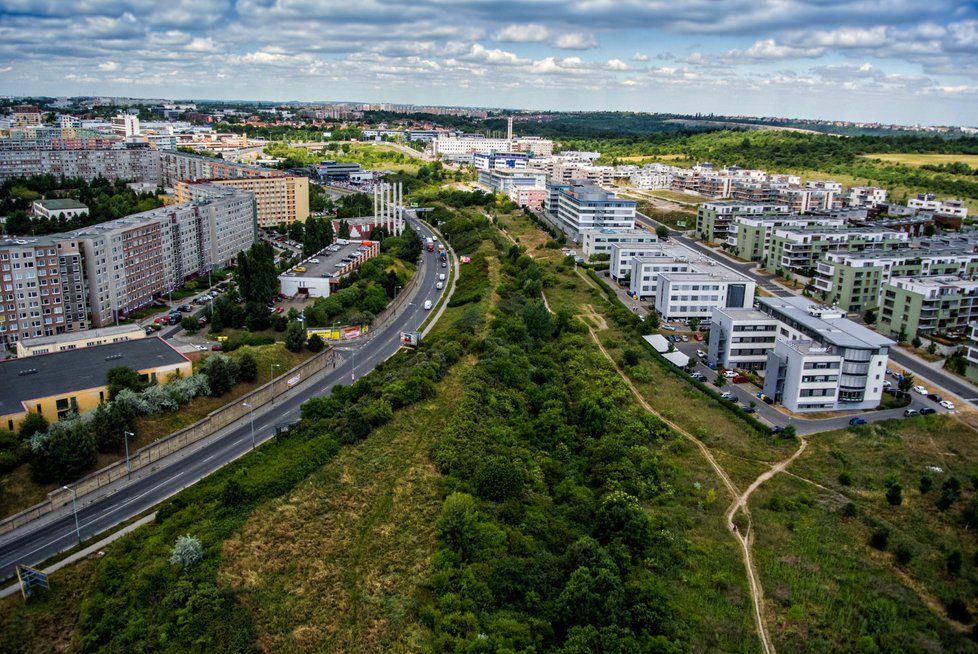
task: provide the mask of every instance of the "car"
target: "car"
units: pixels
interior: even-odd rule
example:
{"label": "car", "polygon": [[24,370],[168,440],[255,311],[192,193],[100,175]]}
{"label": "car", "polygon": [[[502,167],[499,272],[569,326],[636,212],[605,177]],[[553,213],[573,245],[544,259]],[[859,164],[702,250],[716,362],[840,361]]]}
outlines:
{"label": "car", "polygon": [[741,374],[737,374],[730,378],[731,383],[745,383],[749,382],[749,378],[746,376]]}
{"label": "car", "polygon": [[284,311],[284,307],[277,307],[274,311],[274,313],[279,314],[283,313]]}
{"label": "car", "polygon": [[724,370],[722,375],[726,378],[731,379],[736,376],[740,374],[733,370]]}
{"label": "car", "polygon": [[661,325],[660,329],[668,331],[675,331],[676,327],[671,325],[663,324],[665,325]]}
{"label": "car", "polygon": [[441,266],[443,268],[447,268],[447,262],[442,261]]}
{"label": "car", "polygon": [[[908,408],[903,412],[904,417],[914,417],[920,415],[919,411],[915,409]],[[931,409],[932,413],[935,410]]]}
{"label": "car", "polygon": [[693,372],[691,375],[692,378],[696,380],[701,382],[706,381],[707,377],[703,374],[698,372]]}
{"label": "car", "polygon": [[207,323],[207,319],[204,317],[199,317],[197,321],[198,325],[201,327],[205,326]]}
{"label": "car", "polygon": [[154,324],[150,326],[153,331],[157,332],[162,330],[162,326],[159,324]]}
{"label": "car", "polygon": [[889,389],[892,387],[892,383],[888,380],[883,380],[882,385],[883,389]]}
{"label": "car", "polygon": [[921,415],[929,415],[937,413],[936,409],[929,407],[922,407],[919,411],[920,416]]}
{"label": "car", "polygon": [[313,264],[319,264],[320,262],[320,260],[318,258],[308,259],[308,263]]}
{"label": "car", "polygon": [[307,272],[307,268],[303,266],[298,266],[293,269],[294,273],[299,273],[299,274]]}
{"label": "car", "polygon": [[927,395],[928,392],[926,388],[922,386],[918,385],[919,386],[914,386],[912,390],[916,393],[923,395]]}
{"label": "car", "polygon": [[433,304],[431,300],[426,300],[424,303],[423,308],[426,310],[431,310]]}
{"label": "car", "polygon": [[851,426],[865,425],[868,422],[864,419],[859,417],[854,417],[850,419],[848,424]]}
{"label": "car", "polygon": [[770,430],[772,434],[776,434],[780,433],[784,431],[784,427],[776,425],[771,427],[771,430]]}
{"label": "car", "polygon": [[748,405],[744,405],[743,404],[742,409],[745,413],[751,414],[756,413],[756,408]]}
{"label": "car", "polygon": [[934,393],[929,393],[926,395],[927,399],[928,399],[936,403],[941,404],[943,400],[944,399],[940,396]]}
{"label": "car", "polygon": [[955,407],[954,403],[948,400],[944,400],[938,403],[946,409],[950,411],[954,411]]}
{"label": "car", "polygon": [[209,349],[206,346],[198,344],[194,344],[193,347],[198,351],[205,351]]}
{"label": "car", "polygon": [[682,341],[683,342],[687,342],[689,341],[689,337],[686,335],[681,335],[680,337]]}
{"label": "car", "polygon": [[757,392],[756,397],[767,404],[771,405],[775,402],[771,397],[762,392]]}
{"label": "car", "polygon": [[699,342],[703,340],[703,337],[701,333],[697,332],[693,334],[693,338],[697,341]]}
{"label": "car", "polygon": [[697,349],[696,352],[696,356],[700,358],[705,358],[707,357],[707,353],[705,350],[701,349]]}
{"label": "car", "polygon": [[721,394],[721,398],[727,400],[734,400],[735,396],[730,392],[724,392]]}
{"label": "car", "polygon": [[146,328],[145,326],[145,331],[146,335],[151,335],[153,334],[155,330],[154,330],[153,326],[147,326]]}
{"label": "car", "polygon": [[213,351],[222,351],[223,347],[222,343],[217,343],[212,345],[210,349]]}
{"label": "car", "polygon": [[212,298],[217,298],[220,294],[217,290],[213,290],[208,293],[208,295]]}
{"label": "car", "polygon": [[444,285],[444,283],[440,281],[436,283],[436,289],[440,290],[443,289]]}

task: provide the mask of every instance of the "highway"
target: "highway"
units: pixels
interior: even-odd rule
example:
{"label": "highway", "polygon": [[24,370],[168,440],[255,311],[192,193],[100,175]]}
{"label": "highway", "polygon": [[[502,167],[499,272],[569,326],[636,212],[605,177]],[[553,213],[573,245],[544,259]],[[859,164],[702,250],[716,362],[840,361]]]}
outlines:
{"label": "highway", "polygon": [[[400,332],[417,330],[430,311],[423,310],[424,301],[431,300],[434,305],[442,291],[435,288],[439,274],[450,272],[439,265],[437,252],[424,251],[418,273],[419,281],[409,292],[413,297],[401,306],[393,319],[371,333],[368,340],[354,342],[338,351],[336,367],[324,369],[292,391],[255,412],[254,425],[256,440],[260,443],[272,437],[276,426],[298,421],[301,404],[311,397],[326,395],[335,384],[348,384],[366,374],[395,353],[400,347]],[[94,536],[145,511],[244,454],[252,448],[251,426],[248,418],[243,418],[237,427],[204,446],[189,457],[133,477],[130,483],[109,496],[87,502],[85,496],[79,497],[78,520],[82,539]],[[16,563],[35,565],[75,545],[77,541],[75,521],[68,505],[55,519],[31,523],[0,538],[0,580],[13,576]],[[409,218],[407,222],[420,231],[422,238],[433,235],[429,229]]]}

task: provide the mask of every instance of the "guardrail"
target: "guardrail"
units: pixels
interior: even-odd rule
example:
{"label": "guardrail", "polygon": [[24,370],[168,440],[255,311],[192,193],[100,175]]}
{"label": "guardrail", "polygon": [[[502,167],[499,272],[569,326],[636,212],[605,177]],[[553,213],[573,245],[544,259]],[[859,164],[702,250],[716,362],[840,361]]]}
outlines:
{"label": "guardrail", "polygon": [[[280,376],[212,412],[199,421],[137,450],[130,458],[131,472],[151,467],[165,457],[214,434],[228,425],[244,417],[250,410],[242,405],[246,402],[257,408],[270,402],[284,392],[328,366],[336,355],[331,348],[311,357]],[[4,534],[33,521],[72,501],[72,493],[62,487],[49,493],[46,500],[12,516],[0,520],[0,534]],[[78,497],[91,493],[128,476],[130,472],[125,460],[119,460],[76,481],[72,486]]]}

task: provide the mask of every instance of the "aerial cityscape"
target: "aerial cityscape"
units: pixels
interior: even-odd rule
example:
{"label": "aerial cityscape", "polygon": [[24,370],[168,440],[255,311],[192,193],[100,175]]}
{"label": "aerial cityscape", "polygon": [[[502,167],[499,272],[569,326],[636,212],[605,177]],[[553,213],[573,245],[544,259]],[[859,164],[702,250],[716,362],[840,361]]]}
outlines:
{"label": "aerial cityscape", "polygon": [[0,622],[0,652],[492,652],[521,653],[978,652],[978,8],[967,2],[593,2],[307,2],[287,0],[0,2]]}

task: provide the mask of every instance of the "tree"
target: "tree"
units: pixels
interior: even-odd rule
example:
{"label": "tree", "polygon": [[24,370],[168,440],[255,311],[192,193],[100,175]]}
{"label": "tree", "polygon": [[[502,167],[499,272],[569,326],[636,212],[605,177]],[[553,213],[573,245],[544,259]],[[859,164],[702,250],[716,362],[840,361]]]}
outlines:
{"label": "tree", "polygon": [[95,439],[98,451],[104,453],[118,451],[124,443],[125,437],[124,433],[131,430],[130,422],[118,403],[113,402],[109,403],[102,403],[93,411],[89,428]]}
{"label": "tree", "polygon": [[319,334],[313,334],[308,340],[306,345],[310,352],[317,353],[322,351],[325,347],[325,342]]}
{"label": "tree", "polygon": [[927,494],[933,487],[933,479],[927,476],[922,476],[919,483],[919,490],[922,495]]}
{"label": "tree", "polygon": [[957,576],[960,572],[963,560],[961,551],[957,549],[952,549],[947,555],[945,561],[945,566],[949,575],[953,576]]}
{"label": "tree", "polygon": [[877,320],[877,315],[875,309],[867,309],[864,314],[864,321],[868,324],[875,324]]}
{"label": "tree", "polygon": [[294,321],[289,323],[285,333],[285,344],[286,348],[293,352],[297,352],[301,351],[306,340],[306,331],[298,321]]}
{"label": "tree", "polygon": [[895,549],[894,553],[897,561],[900,565],[906,566],[911,561],[913,554],[912,549],[905,543],[900,543]]}
{"label": "tree", "polygon": [[278,288],[277,270],[274,261],[275,256],[273,247],[265,241],[256,241],[249,249],[238,254],[235,277],[242,297],[247,303],[260,303],[263,307],[272,297]]}
{"label": "tree", "polygon": [[188,535],[177,537],[175,544],[171,550],[169,561],[172,564],[176,564],[180,565],[184,568],[188,568],[203,560],[203,548],[201,542],[195,537]]}
{"label": "tree", "polygon": [[888,545],[889,531],[884,527],[880,527],[873,531],[870,540],[870,545],[874,548],[882,551],[886,549]]}
{"label": "tree", "polygon": [[891,506],[898,506],[902,504],[902,487],[895,478],[889,478],[885,484],[886,490],[885,495],[887,500]]}
{"label": "tree", "polygon": [[915,379],[913,375],[905,371],[902,378],[898,382],[898,389],[904,394],[908,394],[913,387]]}
{"label": "tree", "polygon": [[689,320],[689,325],[690,329],[694,332],[698,331],[700,320],[698,317],[691,317]]}
{"label": "tree", "polygon": [[345,220],[341,220],[339,224],[338,234],[338,238],[343,239],[350,239],[350,228],[349,223]]}
{"label": "tree", "polygon": [[898,335],[897,339],[898,343],[905,343],[907,339],[907,334],[905,326],[901,325]]}
{"label": "tree", "polygon": [[142,381],[138,372],[127,366],[117,366],[112,368],[107,372],[106,379],[110,400],[114,399],[122,390],[129,389],[136,393],[140,392],[146,388],[148,384]]}
{"label": "tree", "polygon": [[43,483],[55,481],[61,483],[67,483],[75,480],[86,472],[95,464],[97,455],[97,445],[92,433],[82,421],[77,419],[62,421],[53,425],[49,431],[35,443],[31,463],[31,473],[34,480]]}
{"label": "tree", "polygon": [[723,374],[722,375],[719,371],[713,381],[713,385],[718,388],[723,388],[727,381]]}
{"label": "tree", "polygon": [[228,392],[237,381],[238,371],[238,366],[233,359],[223,354],[211,354],[205,358],[200,367],[200,372],[207,377],[209,387],[212,396],[218,397]]}
{"label": "tree", "polygon": [[659,224],[656,228],[656,235],[660,240],[664,240],[668,239],[669,235],[669,229],[665,225]]}
{"label": "tree", "polygon": [[247,352],[238,357],[238,379],[248,383],[254,383],[258,375],[258,365],[254,357],[251,353]]}
{"label": "tree", "polygon": [[915,335],[911,342],[912,346],[919,349],[922,345],[922,340],[919,335]]}
{"label": "tree", "polygon": [[35,412],[28,412],[24,420],[21,424],[19,430],[19,435],[22,440],[26,440],[35,434],[47,431],[49,423],[42,414]]}
{"label": "tree", "polygon": [[794,424],[789,424],[782,430],[781,434],[782,438],[791,440],[797,437],[796,428]]}
{"label": "tree", "polygon": [[199,329],[199,325],[196,318],[190,315],[182,317],[180,325],[183,330],[190,334],[196,333]]}
{"label": "tree", "polygon": [[534,299],[527,302],[522,311],[522,318],[525,325],[530,336],[537,339],[545,339],[550,337],[553,330],[551,318],[550,314],[546,307],[541,300]]}

